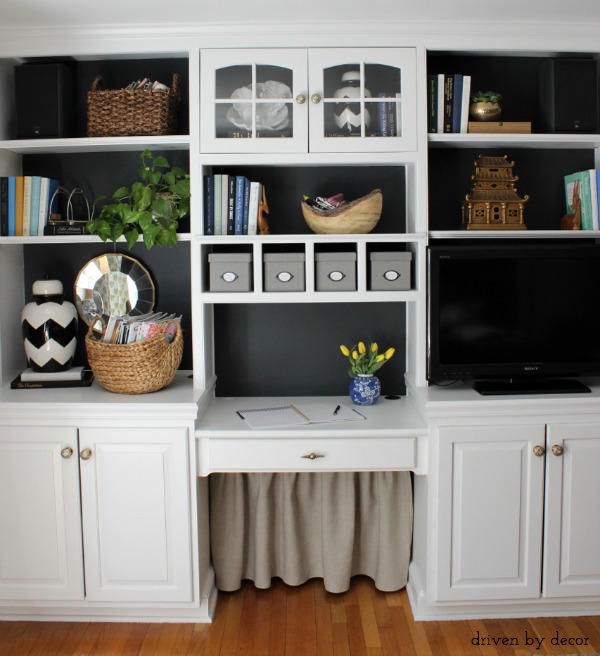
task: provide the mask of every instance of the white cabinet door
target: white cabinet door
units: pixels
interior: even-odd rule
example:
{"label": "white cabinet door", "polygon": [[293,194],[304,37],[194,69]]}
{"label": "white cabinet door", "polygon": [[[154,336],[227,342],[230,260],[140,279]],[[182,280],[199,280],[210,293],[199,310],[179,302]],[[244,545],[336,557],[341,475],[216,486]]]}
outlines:
{"label": "white cabinet door", "polygon": [[0,430],[0,599],[13,600],[82,600],[84,595],[81,535],[78,462],[77,457],[77,433],[74,427],[47,428],[2,426]]}
{"label": "white cabinet door", "polygon": [[247,50],[207,49],[200,52],[200,95],[201,101],[200,124],[200,149],[206,153],[278,153],[306,152],[308,147],[307,55],[305,49],[251,49]]}
{"label": "white cabinet door", "polygon": [[188,601],[192,600],[189,479],[187,431],[162,429],[86,429],[80,430],[80,460],[86,583],[86,598],[91,601]]}
{"label": "white cabinet door", "polygon": [[313,152],[360,152],[415,151],[417,143],[416,74],[416,50],[411,48],[334,49],[309,49],[309,149]]}
{"label": "white cabinet door", "polygon": [[544,580],[543,594],[547,597],[600,596],[600,426],[589,424],[568,424],[548,426],[545,534]]}
{"label": "white cabinet door", "polygon": [[[536,598],[540,595],[544,460],[545,426],[498,426],[443,427],[439,429],[439,506],[437,530],[437,578],[435,600],[476,600]],[[535,446],[542,447],[541,454],[538,458],[532,451]]]}

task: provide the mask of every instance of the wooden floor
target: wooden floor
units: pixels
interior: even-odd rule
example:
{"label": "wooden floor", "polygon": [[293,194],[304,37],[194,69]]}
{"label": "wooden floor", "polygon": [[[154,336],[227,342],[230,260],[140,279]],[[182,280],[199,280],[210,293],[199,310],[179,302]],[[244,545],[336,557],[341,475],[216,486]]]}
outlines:
{"label": "wooden floor", "polygon": [[[320,581],[315,580],[296,588],[277,582],[268,590],[258,590],[248,583],[237,593],[220,593],[213,624],[189,624],[0,622],[0,656],[202,656],[233,655],[256,656],[387,655],[418,656],[506,656],[600,654],[600,617],[515,620],[489,620],[446,622],[417,622],[413,620],[406,592],[384,593],[376,591],[368,578],[354,578],[350,592],[338,595],[325,592]],[[567,642],[552,645],[557,637]]]}

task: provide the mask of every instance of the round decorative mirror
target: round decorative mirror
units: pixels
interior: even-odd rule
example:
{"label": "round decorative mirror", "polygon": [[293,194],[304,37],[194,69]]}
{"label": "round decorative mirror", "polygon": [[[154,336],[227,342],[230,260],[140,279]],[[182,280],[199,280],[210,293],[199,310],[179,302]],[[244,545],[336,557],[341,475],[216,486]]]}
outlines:
{"label": "round decorative mirror", "polygon": [[155,288],[149,273],[141,263],[130,256],[115,253],[101,255],[89,261],[80,271],[77,277],[74,290],[75,304],[82,319],[88,325],[94,324],[101,319],[105,321],[111,316],[140,315],[153,311],[155,296]]}

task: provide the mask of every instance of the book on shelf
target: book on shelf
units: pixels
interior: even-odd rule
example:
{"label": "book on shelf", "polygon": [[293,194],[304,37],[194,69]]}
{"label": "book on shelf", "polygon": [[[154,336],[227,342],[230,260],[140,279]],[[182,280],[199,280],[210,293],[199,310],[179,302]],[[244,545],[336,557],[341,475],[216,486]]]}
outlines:
{"label": "book on shelf", "polygon": [[82,380],[85,371],[83,366],[76,366],[64,371],[50,372],[38,372],[28,368],[23,371],[20,376],[22,382],[41,381]]}
{"label": "book on shelf", "polygon": [[213,196],[214,208],[213,212],[214,218],[214,235],[221,235],[221,223],[222,217],[221,213],[222,191],[221,185],[222,185],[222,174],[214,174],[213,191]]}
{"label": "book on shelf", "polygon": [[450,74],[428,74],[428,113],[427,118],[428,132],[437,134],[448,133],[466,133],[468,129],[468,123],[471,88],[471,76],[455,73]]}
{"label": "book on shelf", "polygon": [[214,235],[214,176],[210,175],[204,175],[204,235]]}
{"label": "book on shelf", "polygon": [[[6,193],[6,206],[2,214],[4,223],[0,225],[0,236],[40,236],[46,234],[58,234],[53,231],[48,232],[46,228],[51,210],[50,203],[59,185],[58,180],[53,179],[42,176],[6,176],[2,179]],[[86,234],[82,228],[72,234]],[[57,202],[55,198],[55,207]]]}
{"label": "book on shelf", "polygon": [[221,236],[226,235],[257,235],[257,229],[259,208],[262,192],[262,186],[259,182],[249,180],[246,176],[225,174],[204,175],[204,234]]}
{"label": "book on shelf", "polygon": [[7,176],[0,177],[0,236],[8,236],[8,216],[9,212],[8,205],[8,193],[9,181]]}
{"label": "book on shelf", "polygon": [[93,381],[94,377],[92,370],[83,370],[81,377],[72,379],[22,380],[22,373],[11,382],[11,389],[32,389],[55,388],[82,387],[90,387]]}
{"label": "book on shelf", "polygon": [[581,230],[600,230],[598,220],[599,213],[598,206],[598,174],[596,169],[580,171],[569,174],[564,177],[565,189],[565,199],[568,213],[573,205],[575,189],[578,188],[581,202]]}

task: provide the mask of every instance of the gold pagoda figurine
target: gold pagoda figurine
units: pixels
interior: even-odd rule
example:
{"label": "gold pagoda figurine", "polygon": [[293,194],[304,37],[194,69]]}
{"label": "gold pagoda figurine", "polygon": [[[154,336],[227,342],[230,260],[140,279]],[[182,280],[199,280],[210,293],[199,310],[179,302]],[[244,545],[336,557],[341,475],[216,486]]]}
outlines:
{"label": "gold pagoda figurine", "polygon": [[468,230],[523,230],[527,228],[524,222],[524,206],[530,196],[520,198],[513,184],[519,179],[511,173],[515,162],[508,162],[506,155],[502,157],[494,156],[480,156],[474,163],[476,172],[471,177],[473,184],[472,192],[466,195],[462,205],[462,227]]}

